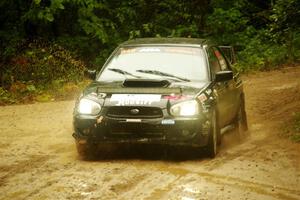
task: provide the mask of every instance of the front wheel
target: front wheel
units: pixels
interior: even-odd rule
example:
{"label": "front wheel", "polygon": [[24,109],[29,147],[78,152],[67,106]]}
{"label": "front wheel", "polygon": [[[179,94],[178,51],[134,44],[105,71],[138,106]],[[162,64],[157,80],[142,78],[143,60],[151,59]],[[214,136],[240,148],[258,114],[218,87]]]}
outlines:
{"label": "front wheel", "polygon": [[95,145],[87,143],[82,143],[84,144],[77,142],[79,141],[74,142],[76,143],[76,148],[79,155],[82,159],[87,160],[92,159],[95,154],[96,147],[95,146]]}
{"label": "front wheel", "polygon": [[213,110],[211,116],[211,127],[210,127],[208,143],[206,148],[207,154],[209,157],[213,158],[217,155],[218,149],[218,138],[219,134],[218,134],[220,130],[218,126],[217,119],[217,115],[215,110]]}

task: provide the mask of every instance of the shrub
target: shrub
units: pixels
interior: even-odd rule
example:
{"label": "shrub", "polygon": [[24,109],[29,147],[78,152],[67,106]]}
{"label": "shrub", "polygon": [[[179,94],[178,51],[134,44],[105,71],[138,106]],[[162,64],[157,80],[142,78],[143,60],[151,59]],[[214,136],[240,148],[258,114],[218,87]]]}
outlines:
{"label": "shrub", "polygon": [[8,87],[17,81],[31,82],[38,85],[46,85],[50,83],[55,80],[59,80],[67,82],[72,81],[76,82],[82,80],[85,67],[84,63],[74,58],[71,53],[62,47],[54,43],[50,43],[44,42],[38,40],[33,42],[32,42],[25,45],[25,48],[21,49],[19,53],[15,56],[11,58],[6,66],[6,69],[4,69],[2,82]]}
{"label": "shrub", "polygon": [[300,142],[300,112],[299,112],[294,115],[293,124],[293,135],[292,133],[291,138],[293,141]]}
{"label": "shrub", "polygon": [[237,67],[239,71],[247,72],[252,70],[256,71],[263,70],[269,70],[277,67],[285,63],[287,59],[287,48],[283,45],[266,43],[262,41],[263,40],[256,38],[252,38],[248,43],[242,51],[238,52],[238,58],[239,62],[236,67]]}
{"label": "shrub", "polygon": [[[31,42],[22,42],[18,44],[18,47],[15,53],[7,58],[6,62],[2,63],[1,71],[0,104],[3,105],[17,103],[28,103],[36,101],[49,101],[61,96],[68,98],[77,94],[81,88],[77,85],[83,81],[84,76],[85,64],[80,60],[75,58],[74,54],[57,44],[56,43],[46,42],[39,40]],[[66,91],[60,89],[69,84],[75,87]]]}

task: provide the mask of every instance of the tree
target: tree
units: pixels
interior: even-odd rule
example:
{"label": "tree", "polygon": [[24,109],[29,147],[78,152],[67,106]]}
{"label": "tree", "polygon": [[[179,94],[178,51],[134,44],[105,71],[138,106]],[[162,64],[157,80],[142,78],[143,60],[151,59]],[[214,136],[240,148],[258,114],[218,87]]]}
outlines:
{"label": "tree", "polygon": [[295,61],[295,40],[300,38],[300,0],[277,0],[274,5],[272,9],[272,13],[270,16],[271,23],[270,24],[270,31],[274,39],[287,47],[287,50],[289,61]]}

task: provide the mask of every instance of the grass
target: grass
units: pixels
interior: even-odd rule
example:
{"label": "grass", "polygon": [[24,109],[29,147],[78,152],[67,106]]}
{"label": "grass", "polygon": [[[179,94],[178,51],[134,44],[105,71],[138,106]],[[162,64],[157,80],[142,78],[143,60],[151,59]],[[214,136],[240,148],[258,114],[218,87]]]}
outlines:
{"label": "grass", "polygon": [[281,136],[290,138],[291,140],[295,142],[300,143],[300,112],[295,112],[292,117],[292,119],[288,122],[290,123],[284,123],[283,132],[280,134]]}
{"label": "grass", "polygon": [[293,119],[293,127],[292,125],[293,132],[290,137],[293,141],[300,142],[300,112],[298,112],[294,114]]}
{"label": "grass", "polygon": [[17,82],[8,89],[3,89],[5,88],[0,87],[0,106],[6,105],[21,104],[25,104],[39,102],[47,102],[61,100],[68,100],[75,99],[80,93],[90,82],[89,80],[85,80],[77,83],[71,82],[60,82],[54,81],[50,84],[41,86],[35,86],[31,83]]}

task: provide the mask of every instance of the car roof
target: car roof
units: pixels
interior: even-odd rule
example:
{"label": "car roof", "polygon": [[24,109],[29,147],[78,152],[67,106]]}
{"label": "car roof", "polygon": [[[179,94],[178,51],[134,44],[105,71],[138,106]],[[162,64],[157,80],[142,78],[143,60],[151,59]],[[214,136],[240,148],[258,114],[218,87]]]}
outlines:
{"label": "car roof", "polygon": [[163,45],[182,46],[194,46],[201,47],[210,43],[209,40],[205,39],[195,38],[136,38],[138,39],[129,40],[121,44],[120,47],[133,46],[137,46]]}

